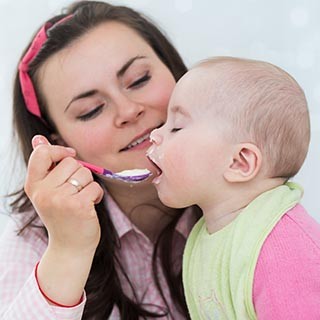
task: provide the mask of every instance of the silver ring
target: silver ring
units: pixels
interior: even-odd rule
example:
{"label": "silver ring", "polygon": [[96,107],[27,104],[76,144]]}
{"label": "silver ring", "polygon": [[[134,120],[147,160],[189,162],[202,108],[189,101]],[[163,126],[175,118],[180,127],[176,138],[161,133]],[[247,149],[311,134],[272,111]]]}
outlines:
{"label": "silver ring", "polygon": [[67,180],[67,182],[74,186],[75,187],[76,187],[78,192],[80,192],[83,188],[83,187],[78,180],[74,179],[75,178],[71,178]]}

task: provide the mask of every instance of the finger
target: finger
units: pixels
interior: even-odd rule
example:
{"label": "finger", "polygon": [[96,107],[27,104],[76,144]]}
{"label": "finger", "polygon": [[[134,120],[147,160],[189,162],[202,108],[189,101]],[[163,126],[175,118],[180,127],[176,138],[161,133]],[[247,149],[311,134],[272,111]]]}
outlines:
{"label": "finger", "polygon": [[[63,181],[63,183],[67,183],[69,186],[68,190],[69,190],[71,185],[72,189],[72,194],[76,193],[80,191],[90,183],[93,181],[93,177],[91,171],[88,169],[82,166],[79,167],[72,175],[68,175],[68,179]],[[56,167],[55,172],[56,170],[61,168]],[[61,176],[58,172],[57,174],[59,177]]]}
{"label": "finger", "polygon": [[[39,135],[35,135],[32,139],[32,145],[34,150],[37,146],[45,144],[46,145],[51,145],[51,143],[49,142],[45,136]],[[76,150],[70,147],[64,147],[72,153]]]}
{"label": "finger", "polygon": [[77,194],[82,197],[86,197],[91,200],[94,204],[97,204],[102,200],[103,196],[104,193],[102,187],[95,181],[93,181],[90,183]]}
{"label": "finger", "polygon": [[67,157],[73,157],[76,153],[74,149],[61,146],[57,146],[42,144],[38,144],[31,154],[28,165],[28,170],[27,179],[34,182],[44,179],[47,175],[50,170],[56,162],[60,162],[63,159]]}
{"label": "finger", "polygon": [[[60,186],[65,183],[68,179],[76,174],[77,174],[78,170],[85,169],[83,174],[80,174],[81,178],[80,177],[81,183],[82,184],[87,184],[93,179],[89,169],[84,168],[75,158],[69,157],[67,157],[63,159],[56,165],[54,169],[49,172],[46,178],[46,182],[54,186]],[[82,178],[83,175],[88,178]]]}
{"label": "finger", "polygon": [[50,145],[49,141],[44,136],[40,135],[37,135],[32,138],[32,143],[31,141],[32,145],[33,149],[34,149],[38,146],[43,144]]}

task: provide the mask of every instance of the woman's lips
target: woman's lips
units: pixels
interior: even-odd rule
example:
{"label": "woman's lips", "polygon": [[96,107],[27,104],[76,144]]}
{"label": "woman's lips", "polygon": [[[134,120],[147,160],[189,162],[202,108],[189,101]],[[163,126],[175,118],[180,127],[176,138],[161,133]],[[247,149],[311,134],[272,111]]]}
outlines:
{"label": "woman's lips", "polygon": [[144,150],[150,147],[151,145],[151,143],[149,139],[148,139],[136,145],[131,147],[131,148],[124,150],[125,151],[131,151]]}
{"label": "woman's lips", "polygon": [[149,129],[145,131],[140,135],[135,137],[128,145],[120,150],[120,152],[127,151],[131,151],[140,150],[151,147],[150,136],[151,131],[160,127],[164,124],[162,122],[161,124],[154,128]]}
{"label": "woman's lips", "polygon": [[137,150],[143,149],[150,146],[150,132],[140,136],[140,137],[135,139],[124,148],[121,149],[120,152],[124,151]]}

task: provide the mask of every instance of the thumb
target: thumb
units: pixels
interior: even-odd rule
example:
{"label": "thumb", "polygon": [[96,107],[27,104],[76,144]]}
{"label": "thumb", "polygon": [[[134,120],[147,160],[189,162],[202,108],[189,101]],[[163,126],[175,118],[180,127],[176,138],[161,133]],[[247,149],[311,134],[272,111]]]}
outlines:
{"label": "thumb", "polygon": [[32,146],[34,150],[37,146],[45,144],[46,145],[50,145],[50,144],[46,137],[45,137],[41,135],[35,135],[32,139]]}

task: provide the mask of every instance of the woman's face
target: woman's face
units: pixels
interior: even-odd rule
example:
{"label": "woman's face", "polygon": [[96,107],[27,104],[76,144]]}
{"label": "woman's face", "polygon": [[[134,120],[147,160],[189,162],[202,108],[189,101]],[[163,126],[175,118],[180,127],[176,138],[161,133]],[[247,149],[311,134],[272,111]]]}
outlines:
{"label": "woman's face", "polygon": [[59,134],[57,141],[76,149],[78,158],[96,165],[116,171],[135,168],[146,168],[155,171],[145,155],[146,151],[150,145],[149,136],[152,130],[162,125],[166,119],[168,101],[176,82],[172,74],[143,39],[132,30],[124,25],[116,22],[107,22],[97,27],[77,40],[69,47],[52,56],[40,69],[39,76],[40,89],[45,99],[49,114],[56,126]]}

